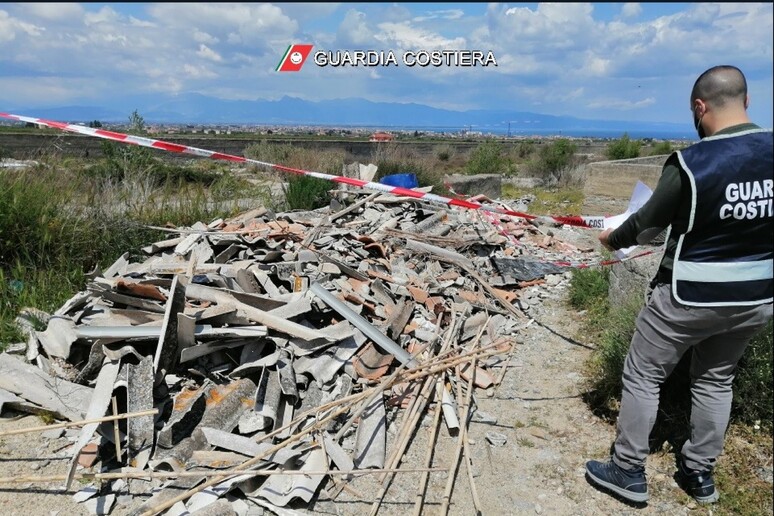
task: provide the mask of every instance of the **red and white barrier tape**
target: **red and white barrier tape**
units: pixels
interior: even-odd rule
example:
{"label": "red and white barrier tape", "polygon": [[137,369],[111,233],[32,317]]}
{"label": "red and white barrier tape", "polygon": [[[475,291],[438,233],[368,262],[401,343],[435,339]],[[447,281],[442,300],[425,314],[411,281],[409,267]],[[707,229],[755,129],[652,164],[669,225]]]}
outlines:
{"label": "red and white barrier tape", "polygon": [[594,229],[605,229],[605,216],[537,216],[507,209],[492,207],[461,199],[454,199],[401,187],[395,187],[373,182],[288,167],[243,157],[149,138],[43,119],[0,112],[0,117],[24,122],[33,123],[61,130],[125,143],[207,158],[260,165],[279,171],[308,176],[343,184],[384,192],[390,194],[420,199],[430,202],[530,220],[541,219],[548,219],[561,224]]}

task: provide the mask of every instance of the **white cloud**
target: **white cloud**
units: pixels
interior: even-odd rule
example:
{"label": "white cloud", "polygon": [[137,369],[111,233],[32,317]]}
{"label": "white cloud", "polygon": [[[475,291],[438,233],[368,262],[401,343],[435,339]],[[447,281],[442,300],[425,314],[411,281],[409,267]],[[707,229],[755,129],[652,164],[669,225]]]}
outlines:
{"label": "white cloud", "polygon": [[129,16],[129,21],[132,26],[138,27],[149,28],[153,28],[157,27],[157,24],[146,20],[141,20],[133,16]]}
{"label": "white cloud", "polygon": [[[418,102],[465,108],[501,106],[526,109],[541,102],[541,112],[601,117],[608,111],[636,110],[636,117],[681,120],[687,93],[697,75],[712,65],[729,63],[739,66],[748,76],[755,109],[772,111],[772,4],[691,4],[672,14],[654,18],[648,4],[625,4],[613,21],[603,21],[592,4],[539,4],[535,6],[490,4],[483,15],[471,15],[475,9],[461,6],[429,11],[407,4],[374,5],[280,4],[150,4],[133,17],[121,6],[103,7],[99,4],[17,4],[0,6],[0,67],[5,75],[0,85],[0,98],[8,105],[33,104],[28,100],[39,94],[41,102],[60,102],[151,91],[170,92],[197,91],[237,98],[277,98],[285,94],[315,99],[348,96],[393,101],[411,98]],[[291,77],[273,72],[278,60],[289,43],[312,43],[316,49],[413,50],[441,48],[463,48],[495,51],[498,68],[416,68],[338,69],[309,66]]]}
{"label": "white cloud", "polygon": [[84,22],[87,26],[100,24],[113,23],[119,21],[119,17],[118,13],[108,6],[104,6],[97,12],[87,12],[84,18]]}
{"label": "white cloud", "polygon": [[296,3],[284,3],[279,5],[283,13],[290,18],[301,22],[305,22],[315,20],[326,17],[334,13],[340,7],[341,3],[331,2],[300,2]]}
{"label": "white cloud", "polygon": [[280,7],[269,4],[195,3],[163,3],[151,5],[148,9],[149,14],[159,22],[171,28],[190,31],[192,26],[221,40],[229,41],[233,44],[266,49],[271,45],[271,41],[287,41],[298,29],[298,23],[286,15]]}
{"label": "white cloud", "polygon": [[465,48],[466,44],[465,38],[459,37],[453,39],[449,39],[427,30],[413,26],[408,22],[395,23],[391,22],[385,22],[378,25],[380,33],[374,36],[376,39],[387,45],[394,45],[401,49],[423,50],[442,49],[461,49]]}
{"label": "white cloud", "polygon": [[65,103],[71,101],[74,91],[79,91],[87,95],[96,95],[105,84],[79,78],[57,77],[0,77],[0,105],[11,107],[29,105],[38,105],[49,106],[59,103]]}
{"label": "white cloud", "polygon": [[593,54],[589,54],[582,69],[582,73],[592,76],[599,77],[603,77],[609,74],[612,64],[612,60],[599,57]]}
{"label": "white cloud", "polygon": [[13,40],[16,37],[17,33],[22,33],[33,37],[37,37],[41,35],[45,28],[32,24],[24,22],[16,18],[10,16],[6,11],[0,10],[0,43]]}
{"label": "white cloud", "polygon": [[591,109],[611,109],[624,111],[643,108],[652,105],[656,103],[656,99],[652,97],[639,100],[630,100],[610,98],[598,99],[592,100],[586,106]]}
{"label": "white cloud", "polygon": [[83,16],[83,8],[78,3],[24,3],[19,6],[27,13],[33,16],[49,20],[58,20],[78,18]]}
{"label": "white cloud", "polygon": [[536,47],[561,48],[570,48],[580,45],[586,45],[597,35],[593,32],[600,27],[594,20],[592,16],[593,7],[589,4],[572,3],[568,4],[550,4],[540,3],[535,11],[527,7],[508,8],[498,13],[489,13],[494,16],[494,25],[495,31],[490,26],[490,32],[495,32],[500,37],[506,38],[510,42],[526,46],[532,49]]}
{"label": "white cloud", "polygon": [[638,3],[632,3],[628,2],[623,4],[621,11],[621,16],[624,18],[634,18],[640,15],[642,11],[642,6]]}
{"label": "white cloud", "polygon": [[193,38],[195,42],[206,44],[215,44],[219,42],[218,38],[215,37],[207,33],[197,29],[193,33]]}
{"label": "white cloud", "polygon": [[367,45],[373,41],[373,33],[366,21],[366,14],[351,8],[345,15],[337,30],[337,41],[342,47]]}
{"label": "white cloud", "polygon": [[196,53],[199,56],[205,59],[216,62],[221,62],[223,59],[221,55],[215,51],[203,44],[200,44],[199,49]]}
{"label": "white cloud", "polygon": [[213,78],[217,77],[217,74],[203,66],[198,66],[190,64],[183,65],[183,70],[186,75],[191,78],[197,79],[208,78]]}
{"label": "white cloud", "polygon": [[451,20],[455,20],[459,19],[463,17],[465,13],[462,9],[450,9],[446,10],[440,10],[432,11],[428,12],[423,15],[419,16],[413,18],[412,21],[416,22],[420,22],[430,20],[440,19]]}

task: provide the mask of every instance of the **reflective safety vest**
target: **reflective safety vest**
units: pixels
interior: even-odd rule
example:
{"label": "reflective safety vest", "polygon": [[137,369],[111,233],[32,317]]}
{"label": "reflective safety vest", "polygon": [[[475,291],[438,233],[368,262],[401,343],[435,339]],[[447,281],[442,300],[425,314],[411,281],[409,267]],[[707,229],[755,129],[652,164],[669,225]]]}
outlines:
{"label": "reflective safety vest", "polygon": [[770,303],[774,296],[774,136],[770,130],[754,129],[732,134],[711,136],[677,153],[680,163],[690,182],[691,190],[691,210],[687,231],[679,237],[673,266],[672,292],[678,302],[691,306],[748,306]]}

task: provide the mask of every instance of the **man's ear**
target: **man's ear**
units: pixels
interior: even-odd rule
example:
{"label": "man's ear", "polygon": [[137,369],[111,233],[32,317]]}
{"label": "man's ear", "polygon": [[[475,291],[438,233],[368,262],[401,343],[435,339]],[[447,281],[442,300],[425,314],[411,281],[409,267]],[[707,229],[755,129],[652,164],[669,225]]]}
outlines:
{"label": "man's ear", "polygon": [[695,99],[693,105],[694,114],[698,117],[703,117],[707,110],[706,107],[706,103],[700,99]]}
{"label": "man's ear", "polygon": [[745,98],[744,107],[746,109],[748,109],[750,100],[749,94],[747,94]]}

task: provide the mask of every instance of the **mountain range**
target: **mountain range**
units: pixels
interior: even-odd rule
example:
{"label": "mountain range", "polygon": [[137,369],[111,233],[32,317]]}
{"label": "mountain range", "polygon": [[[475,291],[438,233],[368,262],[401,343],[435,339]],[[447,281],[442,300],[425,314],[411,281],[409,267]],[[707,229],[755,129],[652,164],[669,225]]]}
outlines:
{"label": "mountain range", "polygon": [[136,109],[148,123],[203,124],[313,125],[384,127],[430,129],[456,131],[465,128],[476,131],[506,133],[510,121],[510,131],[514,134],[526,132],[536,134],[559,133],[584,133],[617,132],[667,134],[691,136],[693,129],[689,124],[583,119],[573,117],[548,115],[531,112],[504,110],[480,110],[458,111],[436,108],[415,103],[374,102],[358,98],[339,99],[314,102],[287,96],[277,100],[226,100],[195,93],[177,95],[141,95],[110,100],[110,107],[97,105],[75,105],[50,108],[21,107],[9,111],[18,114],[71,122],[83,122],[94,120],[105,122],[126,122],[130,113]]}

